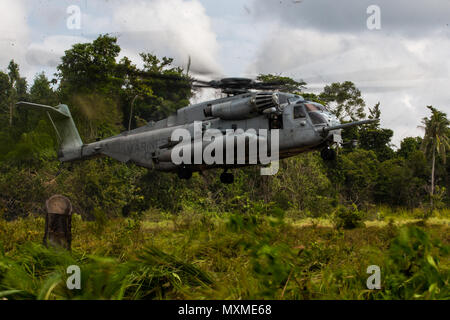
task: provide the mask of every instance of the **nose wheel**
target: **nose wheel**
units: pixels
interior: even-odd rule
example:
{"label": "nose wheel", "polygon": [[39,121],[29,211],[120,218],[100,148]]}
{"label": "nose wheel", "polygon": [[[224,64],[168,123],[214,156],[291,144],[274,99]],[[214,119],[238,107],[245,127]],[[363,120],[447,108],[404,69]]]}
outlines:
{"label": "nose wheel", "polygon": [[220,175],[220,179],[222,183],[227,184],[232,184],[234,181],[234,175],[231,173],[225,171]]}
{"label": "nose wheel", "polygon": [[332,161],[336,160],[336,152],[335,150],[328,147],[321,150],[321,156],[324,161]]}

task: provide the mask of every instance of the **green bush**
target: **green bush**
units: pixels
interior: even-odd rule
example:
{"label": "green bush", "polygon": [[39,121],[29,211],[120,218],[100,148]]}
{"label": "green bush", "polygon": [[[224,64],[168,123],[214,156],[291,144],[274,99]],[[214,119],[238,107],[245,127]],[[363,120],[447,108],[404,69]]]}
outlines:
{"label": "green bush", "polygon": [[364,216],[362,212],[358,210],[357,206],[354,203],[351,207],[339,206],[334,213],[333,217],[333,221],[336,228],[339,229],[343,228],[344,229],[352,229],[364,226],[364,224],[362,221]]}
{"label": "green bush", "polygon": [[5,219],[10,220],[20,217],[24,217],[31,213],[43,213],[45,201],[50,194],[45,185],[45,176],[34,173],[30,173],[29,170],[5,166],[0,166],[0,211]]}
{"label": "green bush", "polygon": [[448,258],[450,253],[450,246],[444,245],[438,240],[432,240],[429,234],[422,229],[415,226],[410,226],[400,229],[400,234],[391,243],[386,264],[384,287],[380,294],[385,299],[450,299],[450,273],[448,269],[441,265],[439,257]]}

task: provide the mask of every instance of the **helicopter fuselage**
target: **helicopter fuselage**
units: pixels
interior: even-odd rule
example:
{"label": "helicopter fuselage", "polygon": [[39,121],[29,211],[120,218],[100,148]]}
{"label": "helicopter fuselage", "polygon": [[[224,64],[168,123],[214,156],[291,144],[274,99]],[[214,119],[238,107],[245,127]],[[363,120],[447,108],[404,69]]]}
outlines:
{"label": "helicopter fuselage", "polygon": [[[299,95],[278,92],[260,93],[249,92],[243,94],[192,105],[179,109],[176,113],[160,121],[129,131],[124,132],[117,136],[81,146],[80,154],[70,153],[66,156],[63,152],[59,160],[66,161],[86,158],[98,155],[106,155],[123,162],[131,162],[144,167],[165,171],[176,171],[180,166],[171,161],[172,150],[180,141],[172,141],[172,135],[175,129],[184,129],[190,132],[193,139],[189,143],[195,143],[194,123],[201,123],[203,130],[217,129],[227,135],[231,132],[236,135],[243,134],[250,131],[256,131],[256,137],[260,130],[267,130],[268,134],[267,140],[271,139],[273,130],[278,130],[279,159],[296,155],[300,153],[321,149],[333,144],[341,142],[340,130],[324,131],[324,128],[335,126],[340,124],[337,118],[322,105],[306,101]],[[203,163],[184,163],[180,165],[192,171],[200,171],[215,167],[239,167],[251,163],[218,163],[208,164]],[[248,140],[243,140],[247,145],[247,159],[249,155]],[[202,148],[207,146],[209,142],[204,142]]]}
{"label": "helicopter fuselage", "polygon": [[[61,104],[55,107],[28,102],[18,102],[16,105],[46,113],[56,133],[60,146],[58,153],[59,160],[63,162],[82,160],[98,156],[108,156],[125,163],[133,163],[151,169],[166,171],[177,171],[180,178],[189,179],[193,172],[219,167],[224,169],[220,180],[225,183],[232,183],[233,177],[226,169],[252,165],[264,165],[305,152],[320,150],[323,160],[331,160],[335,158],[336,152],[331,147],[342,143],[341,130],[345,128],[378,121],[378,119],[359,121],[341,124],[335,116],[321,104],[305,100],[302,96],[277,91],[284,84],[276,81],[264,83],[244,78],[226,78],[218,81],[204,82],[197,80],[201,87],[220,89],[229,96],[223,98],[187,106],[166,118],[106,139],[87,144],[82,141],[67,105]],[[168,76],[169,81],[187,79]],[[163,77],[167,76],[151,74],[151,76]]]}

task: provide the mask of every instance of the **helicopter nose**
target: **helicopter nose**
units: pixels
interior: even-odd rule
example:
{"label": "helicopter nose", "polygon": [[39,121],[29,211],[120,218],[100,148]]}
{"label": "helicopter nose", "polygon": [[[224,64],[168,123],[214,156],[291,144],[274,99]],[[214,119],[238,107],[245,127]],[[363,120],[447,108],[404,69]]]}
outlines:
{"label": "helicopter nose", "polygon": [[331,115],[327,114],[323,114],[324,119],[325,117],[326,122],[326,126],[330,126],[329,127],[336,125],[336,121],[335,120]]}
{"label": "helicopter nose", "polygon": [[337,117],[333,115],[331,115],[327,118],[329,119],[328,124],[329,122],[329,126],[336,126],[341,124]]}
{"label": "helicopter nose", "polygon": [[327,129],[341,124],[337,118],[333,115],[328,113],[324,113],[323,115],[326,120],[325,126],[322,127],[321,134],[325,139],[329,139],[328,138],[333,135]]}

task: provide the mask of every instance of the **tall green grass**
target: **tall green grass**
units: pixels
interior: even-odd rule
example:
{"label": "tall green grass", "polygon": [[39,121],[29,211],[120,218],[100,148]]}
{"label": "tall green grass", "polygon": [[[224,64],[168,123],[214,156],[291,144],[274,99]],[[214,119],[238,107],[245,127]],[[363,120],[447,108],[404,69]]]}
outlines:
{"label": "tall green grass", "polygon": [[[183,292],[194,286],[212,286],[212,281],[208,274],[189,263],[182,261],[155,248],[149,246],[144,249],[137,258],[121,263],[114,258],[73,254],[63,250],[49,248],[33,243],[22,246],[14,258],[0,256],[0,297],[11,299],[148,299],[178,298],[182,296]],[[81,289],[68,290],[66,283],[68,276],[66,270],[69,265],[78,265],[81,270]]]}
{"label": "tall green grass", "polygon": [[[283,210],[273,208],[266,212],[249,212],[242,214],[197,213],[190,210],[177,215],[163,214],[155,212],[144,218],[118,218],[101,222],[86,222],[75,216],[73,220],[73,235],[72,252],[43,247],[41,243],[43,234],[43,219],[31,217],[10,222],[0,220],[0,297],[7,299],[449,299],[450,260],[449,255],[449,227],[447,223],[434,224],[430,221],[419,227],[411,223],[401,224],[395,222],[364,226],[364,222],[353,229],[337,228],[331,224],[313,223],[285,219]],[[368,265],[379,265],[382,273],[382,290],[368,290],[366,285]],[[81,269],[81,290],[69,290],[66,285],[67,275],[66,268],[70,265],[78,265]]]}

